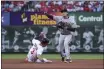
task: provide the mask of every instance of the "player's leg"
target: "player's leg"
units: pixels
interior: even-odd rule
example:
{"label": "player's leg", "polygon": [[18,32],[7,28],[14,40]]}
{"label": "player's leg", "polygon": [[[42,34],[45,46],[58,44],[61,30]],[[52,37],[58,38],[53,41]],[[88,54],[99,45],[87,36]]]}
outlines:
{"label": "player's leg", "polygon": [[64,61],[65,54],[63,50],[64,50],[64,43],[65,35],[60,35],[59,40],[60,53],[62,58],[62,61]]}
{"label": "player's leg", "polygon": [[67,61],[72,62],[71,59],[70,53],[70,49],[69,46],[70,48],[69,44],[72,40],[72,35],[70,34],[71,35],[66,35],[64,43],[65,50],[66,58]]}
{"label": "player's leg", "polygon": [[91,46],[92,40],[88,38],[86,41],[86,45],[90,46],[90,48],[92,48],[92,44]]}
{"label": "player's leg", "polygon": [[28,53],[26,60],[29,62],[35,62],[37,59],[37,54],[36,56],[37,51],[36,48],[31,48]]}
{"label": "player's leg", "polygon": [[29,62],[42,63],[51,63],[53,61],[50,60],[46,60],[48,59],[43,58],[43,60],[38,59],[37,56],[37,50],[35,48],[31,48],[27,56],[26,61]]}
{"label": "player's leg", "polygon": [[52,61],[45,58],[41,59],[43,60],[38,59],[34,62],[38,63],[51,63]]}
{"label": "player's leg", "polygon": [[93,40],[91,40],[90,43],[91,48],[93,48]]}

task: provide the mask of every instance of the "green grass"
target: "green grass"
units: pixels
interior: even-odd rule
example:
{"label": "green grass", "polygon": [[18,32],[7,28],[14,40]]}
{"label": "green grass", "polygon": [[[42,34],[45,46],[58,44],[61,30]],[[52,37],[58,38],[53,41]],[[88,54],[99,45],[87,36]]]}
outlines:
{"label": "green grass", "polygon": [[[103,54],[71,54],[72,59],[103,59]],[[26,54],[2,54],[1,58],[4,59],[24,59],[26,56]],[[58,54],[43,54],[43,58],[44,57],[48,59],[60,59],[60,55]]]}

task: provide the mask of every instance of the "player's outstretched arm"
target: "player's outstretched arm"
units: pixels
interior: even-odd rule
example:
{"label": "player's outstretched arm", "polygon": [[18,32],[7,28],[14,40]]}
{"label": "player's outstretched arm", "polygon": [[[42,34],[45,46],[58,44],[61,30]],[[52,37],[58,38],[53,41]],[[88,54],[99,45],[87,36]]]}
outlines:
{"label": "player's outstretched arm", "polygon": [[53,19],[53,15],[46,13],[45,14],[48,18]]}
{"label": "player's outstretched arm", "polygon": [[51,63],[53,61],[49,60],[45,59],[47,58],[42,58],[41,55],[37,55],[37,57],[41,62],[46,63]]}

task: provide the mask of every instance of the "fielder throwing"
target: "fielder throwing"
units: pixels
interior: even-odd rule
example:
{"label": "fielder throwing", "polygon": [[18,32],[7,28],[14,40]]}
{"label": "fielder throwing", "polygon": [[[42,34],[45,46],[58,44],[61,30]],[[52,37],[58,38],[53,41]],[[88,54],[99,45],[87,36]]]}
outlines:
{"label": "fielder throwing", "polygon": [[69,43],[71,42],[72,38],[72,32],[74,32],[77,27],[78,29],[79,25],[76,25],[76,23],[73,17],[69,17],[67,11],[68,10],[64,10],[60,12],[64,13],[63,14],[63,16],[56,16],[49,14],[45,13],[49,18],[53,19],[57,22],[57,26],[61,33],[59,39],[59,43],[60,51],[62,59],[62,61],[67,63],[72,62],[70,54]]}
{"label": "fielder throwing", "polygon": [[53,62],[51,60],[47,60],[47,59],[41,57],[42,53],[43,53],[44,47],[46,47],[48,44],[49,40],[47,38],[43,38],[43,39],[39,41],[40,40],[34,39],[33,38],[32,43],[33,45],[29,51],[25,60],[27,62],[31,62],[44,63],[48,63]]}

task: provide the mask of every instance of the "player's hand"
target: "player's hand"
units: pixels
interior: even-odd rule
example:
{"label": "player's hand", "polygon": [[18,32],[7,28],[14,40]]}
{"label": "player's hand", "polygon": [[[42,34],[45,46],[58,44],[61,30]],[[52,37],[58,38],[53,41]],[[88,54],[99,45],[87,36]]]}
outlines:
{"label": "player's hand", "polygon": [[53,61],[49,60],[45,59],[47,58],[43,58],[45,64],[46,63],[51,63]]}
{"label": "player's hand", "polygon": [[50,60],[48,60],[44,63],[52,63],[52,61]]}

